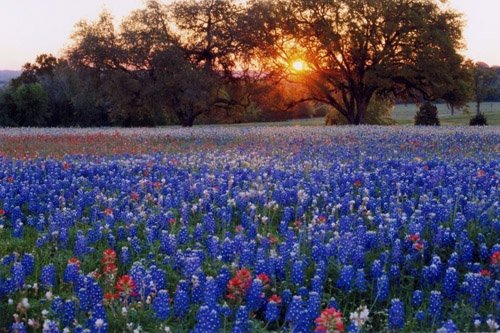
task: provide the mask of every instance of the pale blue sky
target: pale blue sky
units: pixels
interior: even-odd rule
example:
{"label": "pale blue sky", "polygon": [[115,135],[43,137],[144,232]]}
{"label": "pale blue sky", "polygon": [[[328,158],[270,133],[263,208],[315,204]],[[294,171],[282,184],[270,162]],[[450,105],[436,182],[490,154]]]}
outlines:
{"label": "pale blue sky", "polygon": [[[0,0],[0,69],[20,69],[23,64],[34,60],[37,54],[52,52],[58,56],[67,44],[75,23],[82,19],[94,20],[104,8],[110,11],[118,20],[134,9],[142,6],[143,0]],[[465,14],[467,24],[464,34],[467,44],[467,49],[464,54],[476,61],[483,61],[491,65],[500,65],[500,0],[449,0],[450,6]]]}

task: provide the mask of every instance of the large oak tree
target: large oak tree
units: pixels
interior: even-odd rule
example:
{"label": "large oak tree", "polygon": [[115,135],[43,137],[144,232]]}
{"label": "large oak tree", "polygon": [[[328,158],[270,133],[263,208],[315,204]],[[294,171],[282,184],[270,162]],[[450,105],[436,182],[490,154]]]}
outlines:
{"label": "large oak tree", "polygon": [[456,52],[461,48],[462,30],[461,16],[446,7],[443,1],[422,0],[258,0],[249,5],[247,22],[250,32],[244,36],[246,42],[261,57],[261,63],[281,67],[284,73],[295,57],[307,60],[309,72],[303,74],[303,80],[310,90],[310,95],[299,100],[312,100],[331,105],[352,124],[365,124],[367,110],[371,100],[377,95],[384,98],[407,97],[430,100],[446,97],[446,93],[453,90],[454,81],[461,69],[462,57]]}

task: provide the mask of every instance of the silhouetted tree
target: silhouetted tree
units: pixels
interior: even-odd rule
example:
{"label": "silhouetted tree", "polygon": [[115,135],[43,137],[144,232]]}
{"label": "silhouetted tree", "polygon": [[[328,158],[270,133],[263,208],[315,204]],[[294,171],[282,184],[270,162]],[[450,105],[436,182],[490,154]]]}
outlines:
{"label": "silhouetted tree", "polygon": [[422,97],[430,100],[442,97],[454,83],[454,76],[460,68],[462,57],[456,53],[461,41],[462,23],[458,14],[444,8],[434,0],[382,0],[378,1],[352,0],[284,0],[268,1],[263,0],[252,3],[247,20],[249,27],[246,37],[262,57],[272,60],[275,67],[290,68],[290,62],[297,58],[305,59],[309,67],[307,84],[311,89],[309,99],[333,106],[352,124],[365,124],[368,105],[374,96],[399,96]]}
{"label": "silhouetted tree", "polygon": [[473,68],[473,89],[475,98],[476,106],[476,114],[480,116],[480,105],[485,99],[487,95],[491,94],[495,87],[494,85],[496,80],[496,74],[494,69],[490,68],[487,64],[482,62],[477,62]]}
{"label": "silhouetted tree", "polygon": [[37,83],[30,84],[23,84],[16,89],[13,97],[16,107],[15,120],[18,125],[23,126],[45,126],[50,116],[48,109],[48,97],[41,84]]}

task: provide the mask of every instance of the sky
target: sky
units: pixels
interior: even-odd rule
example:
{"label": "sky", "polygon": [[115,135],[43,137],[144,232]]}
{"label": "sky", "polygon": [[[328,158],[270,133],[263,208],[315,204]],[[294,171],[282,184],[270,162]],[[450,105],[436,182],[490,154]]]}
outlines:
{"label": "sky", "polygon": [[[38,54],[49,53],[60,55],[69,42],[69,38],[76,23],[82,19],[95,20],[103,9],[110,11],[115,17],[118,22],[132,10],[143,6],[143,0],[0,0],[0,69],[20,69],[25,62],[33,62]],[[464,35],[467,47],[462,53],[475,61],[482,61],[492,65],[500,65],[500,19],[498,15],[500,11],[500,0],[449,0],[450,6],[465,14],[466,26],[464,30]]]}

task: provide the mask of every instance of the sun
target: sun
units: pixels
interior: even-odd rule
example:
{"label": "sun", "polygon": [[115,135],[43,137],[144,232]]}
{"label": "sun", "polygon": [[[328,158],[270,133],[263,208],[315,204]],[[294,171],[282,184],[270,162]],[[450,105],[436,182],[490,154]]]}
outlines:
{"label": "sun", "polygon": [[292,62],[291,66],[294,71],[300,72],[305,70],[306,66],[305,62],[302,60],[299,59]]}

